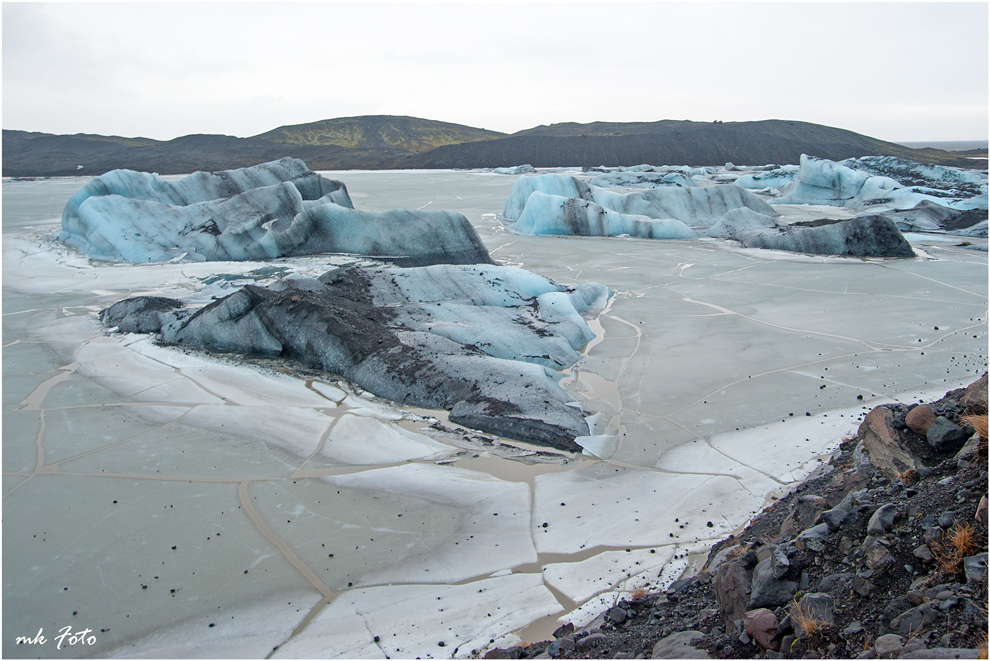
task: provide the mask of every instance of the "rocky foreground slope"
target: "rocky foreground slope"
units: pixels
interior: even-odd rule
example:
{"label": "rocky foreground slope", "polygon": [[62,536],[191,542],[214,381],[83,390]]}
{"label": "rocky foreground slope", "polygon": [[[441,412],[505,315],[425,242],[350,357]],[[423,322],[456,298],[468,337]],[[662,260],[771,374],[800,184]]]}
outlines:
{"label": "rocky foreground slope", "polygon": [[485,658],[987,658],[987,374],[967,388],[951,391],[938,401],[919,405],[888,404],[869,412],[856,437],[845,441],[832,457],[825,472],[810,479],[761,513],[743,532],[714,546],[701,572],[673,583],[665,592],[622,601],[576,632],[571,624],[555,631],[556,640],[488,652]]}

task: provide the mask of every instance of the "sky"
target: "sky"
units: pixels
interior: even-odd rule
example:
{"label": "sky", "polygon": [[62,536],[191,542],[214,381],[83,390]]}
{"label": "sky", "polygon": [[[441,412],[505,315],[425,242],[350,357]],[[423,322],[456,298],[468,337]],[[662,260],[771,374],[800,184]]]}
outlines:
{"label": "sky", "polygon": [[829,125],[892,141],[976,140],[988,138],[988,4],[984,2],[886,2],[879,3],[551,2],[521,2],[144,3],[2,3],[2,127],[59,134],[88,133],[169,139],[198,132],[250,137],[276,127],[336,117],[379,114],[408,115],[507,132],[558,122],[791,119]]}

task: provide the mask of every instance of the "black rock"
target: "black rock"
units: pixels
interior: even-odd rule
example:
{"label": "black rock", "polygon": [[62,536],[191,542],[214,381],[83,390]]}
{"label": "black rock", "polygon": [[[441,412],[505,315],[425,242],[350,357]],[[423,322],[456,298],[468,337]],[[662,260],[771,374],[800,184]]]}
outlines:
{"label": "black rock", "polygon": [[938,416],[927,432],[927,439],[929,444],[937,451],[946,453],[958,451],[966,441],[969,435],[963,428],[943,416]]}

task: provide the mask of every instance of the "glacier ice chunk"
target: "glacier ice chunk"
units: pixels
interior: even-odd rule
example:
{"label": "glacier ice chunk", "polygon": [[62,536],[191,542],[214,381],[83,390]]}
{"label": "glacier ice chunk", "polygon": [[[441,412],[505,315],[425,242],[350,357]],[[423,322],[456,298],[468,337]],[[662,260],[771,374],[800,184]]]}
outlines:
{"label": "glacier ice chunk", "polygon": [[536,191],[549,195],[554,195],[568,198],[593,199],[590,186],[584,181],[572,176],[552,174],[546,174],[528,177],[522,177],[516,180],[503,206],[502,216],[507,220],[514,221],[519,219],[531,194]]}
{"label": "glacier ice chunk", "polygon": [[545,194],[536,190],[529,197],[522,214],[512,230],[525,234],[571,235],[588,236],[610,236],[629,235],[642,238],[667,239],[697,239],[697,234],[679,220],[669,219],[655,220],[643,215],[631,215],[617,212],[587,200]]}
{"label": "glacier ice chunk", "polygon": [[471,223],[462,215],[453,211],[394,210],[378,212],[355,211],[344,185],[309,171],[301,160],[288,158],[256,166],[214,173],[197,172],[173,183],[165,182],[153,174],[121,170],[112,171],[88,183],[70,199],[63,211],[60,239],[100,261],[161,262],[180,257],[196,261],[250,260],[319,253],[352,253],[387,259],[408,265],[439,263],[491,263],[491,259]]}
{"label": "glacier ice chunk", "polygon": [[[849,207],[860,210],[869,207],[877,207],[883,209],[911,209],[926,199],[952,209],[987,209],[987,196],[985,184],[981,189],[964,191],[936,189],[929,186],[906,186],[892,178],[849,167],[846,161],[840,163],[802,155],[800,169],[794,181],[784,189],[782,197],[772,201],[773,205],[788,204],[820,204]],[[873,166],[873,171],[903,172],[897,168],[881,169]]]}
{"label": "glacier ice chunk", "polygon": [[[605,210],[628,216],[642,216],[656,220],[676,220],[689,226],[710,226],[729,210],[744,207],[773,217],[777,214],[769,205],[747,190],[732,185],[701,187],[669,187],[621,192],[590,185],[582,180],[571,176],[549,174],[523,178],[516,181],[505,203],[502,216],[509,221],[520,221],[530,200],[536,192],[553,197],[571,198],[593,203]],[[603,228],[633,224],[632,220],[609,215],[595,207],[572,203],[561,219],[574,219],[556,224],[559,228],[569,223],[581,225],[580,217],[585,214],[588,218],[587,226],[599,225]],[[538,206],[532,214],[542,214],[552,203],[544,197],[537,196],[534,203]],[[531,214],[531,218],[523,227],[539,227],[545,222]],[[596,213],[601,220],[592,223]],[[525,231],[517,226],[516,231]],[[546,233],[566,233],[555,231]]]}
{"label": "glacier ice chunk", "polygon": [[586,283],[572,290],[518,268],[483,265],[438,265],[406,269],[395,267],[347,267],[328,272],[319,278],[286,278],[270,287],[249,285],[196,311],[149,296],[123,300],[100,314],[105,325],[158,333],[168,343],[295,359],[340,376],[377,395],[407,405],[450,410],[450,421],[523,441],[578,452],[574,438],[589,433],[581,411],[569,405],[570,397],[558,384],[557,370],[572,366],[580,357],[576,350],[595,337],[583,319],[605,306],[610,292],[603,286]]}
{"label": "glacier ice chunk", "polygon": [[709,237],[737,240],[745,247],[781,250],[819,255],[874,257],[911,257],[915,256],[910,244],[891,219],[878,215],[862,215],[849,220],[827,219],[800,222],[784,225],[771,218],[747,209],[739,209],[728,212],[709,231]]}

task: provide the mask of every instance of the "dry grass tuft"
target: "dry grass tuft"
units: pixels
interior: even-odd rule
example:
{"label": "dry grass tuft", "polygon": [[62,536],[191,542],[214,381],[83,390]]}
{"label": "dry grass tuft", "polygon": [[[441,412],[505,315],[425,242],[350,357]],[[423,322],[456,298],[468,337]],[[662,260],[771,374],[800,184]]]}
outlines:
{"label": "dry grass tuft", "polygon": [[643,588],[636,588],[632,593],[632,597],[635,599],[640,599],[648,594],[647,590]]}
{"label": "dry grass tuft", "polygon": [[826,625],[825,621],[817,618],[815,614],[805,609],[800,602],[795,601],[791,604],[790,615],[793,623],[797,625],[809,638],[822,630]]}
{"label": "dry grass tuft", "polygon": [[973,415],[965,416],[961,419],[974,428],[975,431],[979,433],[981,440],[985,443],[988,437],[988,416],[984,414],[985,415]]}
{"label": "dry grass tuft", "polygon": [[940,548],[934,551],[934,556],[942,572],[948,576],[959,572],[962,568],[963,559],[972,554],[978,547],[977,542],[973,535],[973,528],[971,524],[960,525],[956,523],[944,538]]}

